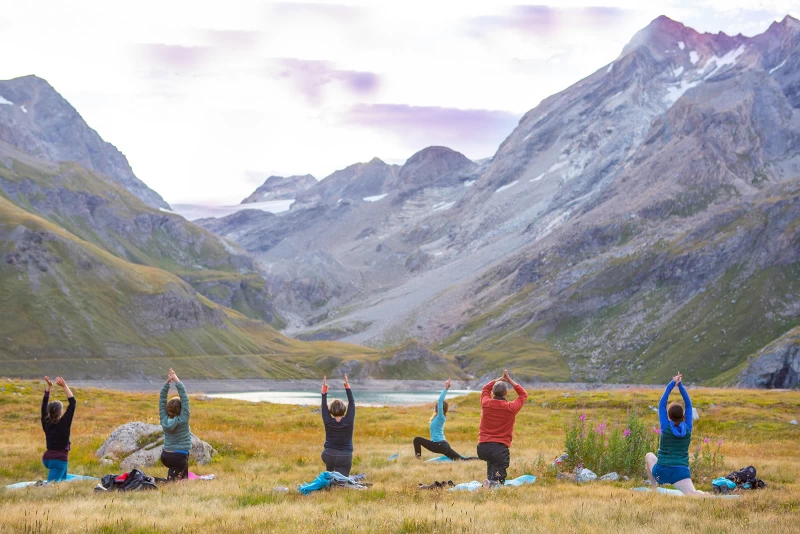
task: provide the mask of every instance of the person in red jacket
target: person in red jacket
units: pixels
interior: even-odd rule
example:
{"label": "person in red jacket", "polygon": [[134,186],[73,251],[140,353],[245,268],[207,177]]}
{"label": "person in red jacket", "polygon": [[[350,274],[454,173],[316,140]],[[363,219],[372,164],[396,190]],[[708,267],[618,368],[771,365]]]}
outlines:
{"label": "person in red jacket", "polygon": [[[479,431],[479,443],[477,448],[478,458],[487,462],[487,479],[484,483],[485,487],[498,484],[504,484],[507,474],[507,469],[510,463],[510,455],[509,448],[511,444],[516,415],[522,408],[527,399],[527,393],[522,386],[513,381],[506,370],[501,378],[490,382],[483,387],[481,394],[481,417]],[[513,387],[518,396],[513,402],[509,402],[506,397],[509,386]]]}

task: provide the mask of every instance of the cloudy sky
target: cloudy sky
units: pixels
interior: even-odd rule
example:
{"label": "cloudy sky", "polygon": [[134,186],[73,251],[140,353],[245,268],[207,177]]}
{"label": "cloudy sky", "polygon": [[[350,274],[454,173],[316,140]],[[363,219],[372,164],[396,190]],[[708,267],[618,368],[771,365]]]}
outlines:
{"label": "cloudy sky", "polygon": [[755,35],[789,13],[799,17],[797,0],[668,0],[603,2],[562,0],[551,5],[496,0],[331,2],[303,2],[143,0],[122,3],[105,0],[27,0],[5,3],[0,21],[0,79],[35,74],[48,80],[104,138],[126,153],[136,174],[171,203],[238,203],[268,176],[312,173],[319,179],[344,166],[376,156],[390,163],[401,163],[416,151],[430,145],[446,145],[474,159],[490,157],[521,116],[547,97],[611,62],[635,32],[663,13],[700,31]]}

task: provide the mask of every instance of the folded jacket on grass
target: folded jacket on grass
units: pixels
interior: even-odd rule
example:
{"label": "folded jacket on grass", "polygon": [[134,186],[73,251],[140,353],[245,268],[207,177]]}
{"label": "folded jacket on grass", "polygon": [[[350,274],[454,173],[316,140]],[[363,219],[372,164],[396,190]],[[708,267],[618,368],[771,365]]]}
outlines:
{"label": "folded jacket on grass", "polygon": [[54,484],[52,483],[68,482],[86,480],[99,480],[95,477],[82,475],[67,474],[65,480],[58,482],[34,481],[30,481],[20,482],[5,486],[7,489],[11,489],[22,488],[37,485]]}
{"label": "folded jacket on grass", "polygon": [[312,481],[308,483],[298,485],[298,491],[303,494],[307,495],[312,492],[327,488],[334,484],[346,487],[350,487],[356,489],[366,489],[366,485],[359,482],[366,476],[359,476],[359,480],[354,480],[353,478],[342,475],[337,472],[326,472],[321,473]]}

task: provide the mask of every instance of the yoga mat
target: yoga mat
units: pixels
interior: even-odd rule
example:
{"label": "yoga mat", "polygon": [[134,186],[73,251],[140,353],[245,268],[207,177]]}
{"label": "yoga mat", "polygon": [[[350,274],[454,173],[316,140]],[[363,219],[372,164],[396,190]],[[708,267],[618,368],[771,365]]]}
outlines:
{"label": "yoga mat", "polygon": [[[532,484],[536,481],[536,477],[532,475],[526,474],[516,478],[507,480],[503,486],[497,486],[498,488],[508,486],[515,487],[525,485]],[[458,484],[448,491],[475,491],[483,487],[483,482],[472,481],[471,482]]]}
{"label": "yoga mat", "polygon": [[[657,488],[658,493],[663,494],[683,497],[684,495],[680,490],[674,489],[662,488]],[[722,498],[740,498],[740,495],[717,495],[709,494],[705,497]],[[648,492],[653,490],[648,487],[637,487],[632,489],[632,491]]]}
{"label": "yoga mat", "polygon": [[[46,483],[48,484],[63,482],[68,482],[86,480],[99,480],[95,477],[82,475],[66,474],[66,479],[62,481],[57,482]],[[27,481],[11,484],[6,486],[7,489],[15,489],[27,487],[35,485],[38,483],[43,484],[47,482],[44,481]]]}

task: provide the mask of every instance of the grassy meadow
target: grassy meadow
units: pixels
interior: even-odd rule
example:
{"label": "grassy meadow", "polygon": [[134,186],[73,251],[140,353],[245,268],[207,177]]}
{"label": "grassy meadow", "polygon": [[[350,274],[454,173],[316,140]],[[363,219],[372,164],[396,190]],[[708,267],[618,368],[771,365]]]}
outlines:
{"label": "grassy meadow", "polygon": [[[531,390],[529,401],[518,417],[509,478],[530,472],[540,477],[533,486],[466,493],[416,490],[417,485],[435,480],[484,480],[484,462],[425,464],[414,459],[411,441],[416,434],[426,437],[430,407],[359,408],[356,417],[354,473],[366,472],[374,486],[365,492],[339,489],[301,496],[295,486],[313,479],[325,468],[319,458],[324,438],[320,415],[311,408],[192,397],[192,430],[219,451],[211,465],[189,467],[198,474],[215,473],[217,480],[185,482],[163,487],[158,492],[94,494],[92,481],[14,490],[0,489],[0,532],[493,532],[771,532],[797,532],[800,524],[800,426],[787,423],[800,417],[800,392],[703,389],[690,391],[702,417],[695,425],[693,449],[705,438],[723,442],[724,465],[714,477],[752,463],[769,488],[737,499],[698,499],[632,492],[629,488],[641,485],[643,475],[618,483],[597,482],[581,485],[556,479],[545,466],[563,451],[565,427],[583,412],[589,422],[621,422],[630,408],[640,411],[648,426],[657,424],[657,416],[648,408],[657,404],[659,390],[586,392]],[[132,394],[101,390],[74,390],[78,405],[73,425],[69,472],[99,476],[119,469],[100,464],[94,453],[115,426],[135,420],[157,423],[157,394]],[[43,385],[30,381],[1,379],[0,390],[0,485],[47,477],[40,460],[45,445],[38,414]],[[479,416],[478,395],[454,399],[445,430],[452,447],[463,454],[475,454]],[[167,470],[160,465],[145,472],[164,477]],[[700,489],[711,490],[708,480],[695,480]],[[334,387],[330,396],[343,398],[343,390]],[[278,485],[290,488],[289,494],[272,491]],[[63,400],[63,393],[54,387],[54,398]],[[394,453],[401,454],[396,462],[385,461]]]}

